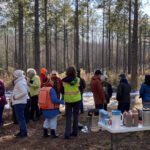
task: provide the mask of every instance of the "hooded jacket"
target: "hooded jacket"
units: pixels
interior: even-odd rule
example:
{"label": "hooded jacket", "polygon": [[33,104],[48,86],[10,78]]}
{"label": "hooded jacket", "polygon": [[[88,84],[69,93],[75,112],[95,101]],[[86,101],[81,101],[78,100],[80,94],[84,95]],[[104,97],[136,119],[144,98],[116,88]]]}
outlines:
{"label": "hooded jacket", "polygon": [[0,107],[6,105],[7,103],[5,95],[5,88],[4,84],[2,80],[0,80]]}
{"label": "hooded jacket", "polygon": [[130,103],[130,96],[131,88],[130,83],[129,85],[127,79],[122,79],[121,78],[120,83],[117,89],[117,99],[119,103]]}
{"label": "hooded jacket", "polygon": [[96,105],[99,104],[103,104],[105,97],[101,82],[100,78],[96,75],[94,75],[91,80],[90,87],[91,85],[91,91],[93,92],[94,100]]}
{"label": "hooded jacket", "polygon": [[63,82],[63,86],[64,92],[63,90],[64,96],[64,101],[68,103],[72,103],[77,102],[81,100],[81,94],[79,89],[80,85],[80,79],[77,77],[73,77],[69,76],[67,77],[62,80]]}

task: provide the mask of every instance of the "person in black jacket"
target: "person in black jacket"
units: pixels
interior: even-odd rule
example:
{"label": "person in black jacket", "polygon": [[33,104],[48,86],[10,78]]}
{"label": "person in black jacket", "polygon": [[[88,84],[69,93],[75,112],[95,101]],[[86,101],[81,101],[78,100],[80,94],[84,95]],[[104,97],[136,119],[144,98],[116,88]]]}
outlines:
{"label": "person in black jacket", "polygon": [[107,75],[103,75],[101,78],[102,84],[106,99],[106,102],[104,104],[104,109],[107,110],[107,105],[110,101],[110,99],[112,96],[112,91],[113,93],[112,87],[110,83],[108,83],[107,78],[108,80],[108,76]]}
{"label": "person in black jacket", "polygon": [[84,79],[80,77],[80,70],[77,70],[77,77],[80,78],[80,85],[79,89],[81,93],[81,98],[82,98],[81,102],[80,111],[82,113],[84,113],[83,100],[83,94],[84,90],[86,87],[86,83]]}
{"label": "person in black jacket", "polygon": [[117,94],[118,106],[118,110],[119,110],[123,113],[125,111],[129,111],[130,107],[130,97],[131,87],[126,78],[125,74],[120,74],[119,76],[120,80],[120,83],[117,89]]}

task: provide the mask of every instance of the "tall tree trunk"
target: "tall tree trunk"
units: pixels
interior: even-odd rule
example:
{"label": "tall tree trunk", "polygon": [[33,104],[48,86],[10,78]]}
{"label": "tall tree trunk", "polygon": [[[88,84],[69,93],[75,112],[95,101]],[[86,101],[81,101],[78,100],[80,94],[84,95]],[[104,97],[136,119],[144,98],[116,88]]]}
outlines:
{"label": "tall tree trunk", "polygon": [[[102,33],[103,31],[102,35],[103,33],[102,44],[102,72],[104,72],[104,34],[105,36],[104,30],[105,22],[104,22],[105,20],[104,16],[105,18],[105,7],[103,9],[103,29]],[[104,4],[105,5],[105,1]]]}
{"label": "tall tree trunk", "polygon": [[19,67],[18,66],[18,58],[17,45],[17,28],[15,24],[15,40],[14,38],[15,42],[15,47],[14,58],[15,68]]}
{"label": "tall tree trunk", "polygon": [[89,0],[87,0],[87,48],[86,46],[87,52],[85,53],[87,53],[86,57],[87,61],[87,64],[86,62],[87,66],[87,70],[88,74],[90,71],[90,67],[89,54]]}
{"label": "tall tree trunk", "polygon": [[50,47],[49,55],[50,61],[49,62],[50,72],[52,69],[52,31],[50,26],[50,30],[49,33],[50,31],[49,36],[49,49]]}
{"label": "tall tree trunk", "polygon": [[133,59],[132,64],[132,70],[131,81],[132,89],[133,91],[137,90],[137,60],[138,44],[138,0],[135,0],[134,9],[134,17],[133,32],[132,47],[132,61]]}
{"label": "tall tree trunk", "polygon": [[[126,72],[126,38],[125,38],[125,32],[126,32],[126,29],[125,29],[125,23],[127,22],[125,21],[125,16],[124,16],[124,27],[123,28],[124,31],[123,31],[124,32],[124,38],[123,38],[123,71],[125,73]],[[124,15],[125,15],[125,12],[124,12]],[[125,11],[125,10],[124,10]]]}
{"label": "tall tree trunk", "polygon": [[25,36],[24,49],[24,62],[25,62],[24,66],[24,70],[27,70],[27,66],[28,68],[27,63],[27,57],[28,59],[27,54],[27,33],[25,31]]}
{"label": "tall tree trunk", "polygon": [[5,56],[6,68],[5,68],[8,72],[8,26],[7,26],[4,32],[5,40]]}
{"label": "tall tree trunk", "polygon": [[146,34],[145,36],[146,32],[146,27],[145,30],[144,35],[144,39],[143,52],[143,72],[142,70],[143,74],[145,74],[145,66],[146,52]]}
{"label": "tall tree trunk", "polygon": [[129,20],[128,33],[128,74],[131,74],[131,0],[129,0]]}
{"label": "tall tree trunk", "polygon": [[140,31],[139,35],[140,33],[139,38],[139,69],[140,67],[139,72],[140,74],[142,71],[142,27],[140,27],[140,29],[139,33]]}
{"label": "tall tree trunk", "polygon": [[55,66],[57,71],[58,69],[58,55],[57,57],[58,53],[58,44],[57,46],[58,42],[58,37],[57,33],[58,35],[57,31],[58,33],[57,20],[57,15],[56,13],[55,24],[55,44],[56,58],[56,65]]}
{"label": "tall tree trunk", "polygon": [[45,16],[45,41],[46,55],[46,67],[49,73],[50,69],[50,65],[49,67],[50,63],[49,52],[48,39],[48,31],[47,18],[47,0],[44,0],[45,14],[44,18]]}
{"label": "tall tree trunk", "polygon": [[35,0],[35,31],[34,35],[35,33],[34,40],[35,38],[35,43],[33,44],[35,44],[34,48],[35,56],[35,60],[34,58],[35,63],[34,66],[38,74],[39,72],[40,74],[40,47],[39,32],[39,0]]}
{"label": "tall tree trunk", "polygon": [[76,0],[76,5],[75,10],[76,8],[75,13],[75,65],[78,70],[79,68],[79,24],[78,15],[79,17],[78,10],[78,0]]}
{"label": "tall tree trunk", "polygon": [[119,50],[119,36],[117,31],[117,41],[116,54],[116,73],[118,73],[118,62]]}
{"label": "tall tree trunk", "polygon": [[111,46],[110,42],[111,34],[111,29],[110,28],[111,24],[110,26],[111,20],[110,20],[111,18],[110,14],[112,13],[110,11],[111,7],[110,9],[111,3],[110,5],[111,1],[112,0],[109,0],[109,12],[108,10],[109,16],[109,23],[108,36],[109,40],[108,38],[109,42],[108,40],[108,57],[109,55],[108,62],[108,67],[110,71],[111,67]]}
{"label": "tall tree trunk", "polygon": [[19,63],[19,68],[22,69],[23,69],[23,3],[22,2],[18,2],[18,9],[19,13],[18,11],[19,15],[19,16],[18,20],[19,18],[18,22],[19,36],[19,58],[18,61],[19,59],[18,65]]}
{"label": "tall tree trunk", "polygon": [[84,61],[85,63],[84,58],[84,25],[82,21],[82,66],[83,70],[85,68]]}
{"label": "tall tree trunk", "polygon": [[93,58],[94,58],[93,54],[94,56],[94,23],[92,22],[92,71],[94,71],[94,59]]}

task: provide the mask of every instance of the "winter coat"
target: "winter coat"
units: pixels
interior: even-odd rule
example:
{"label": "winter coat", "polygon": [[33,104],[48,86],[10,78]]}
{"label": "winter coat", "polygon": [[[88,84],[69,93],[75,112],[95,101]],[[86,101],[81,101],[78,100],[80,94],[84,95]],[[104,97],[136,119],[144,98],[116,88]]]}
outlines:
{"label": "winter coat", "polygon": [[47,78],[45,74],[41,73],[39,77],[40,77],[41,87],[42,89],[44,80],[45,79]]}
{"label": "winter coat", "polygon": [[117,99],[119,103],[130,103],[130,96],[131,88],[130,83],[129,85],[127,79],[121,79],[120,83],[117,89]]}
{"label": "winter coat", "polygon": [[[42,110],[42,113],[44,117],[50,119],[58,115],[59,113],[59,109],[56,109],[52,110]],[[54,104],[64,104],[64,101],[63,100],[59,100],[57,97],[55,90],[52,88],[50,91],[50,95],[51,99]]]}
{"label": "winter coat", "polygon": [[103,103],[105,99],[105,97],[103,89],[100,78],[96,75],[94,75],[91,80],[90,87],[91,85],[91,91],[93,92],[94,100],[96,105],[99,104],[103,104]]}
{"label": "winter coat", "polygon": [[39,76],[35,75],[30,79],[29,83],[30,93],[31,98],[32,97],[38,95],[39,91],[40,91],[40,85],[41,87],[40,83],[41,85]]}
{"label": "winter coat", "polygon": [[18,104],[26,104],[27,103],[28,95],[28,88],[27,83],[24,77],[22,77],[24,76],[20,77],[14,81],[15,87],[14,85],[13,93],[13,97],[14,97],[16,98],[12,100],[12,103],[13,105]]}
{"label": "winter coat", "polygon": [[106,101],[108,104],[112,95],[112,91],[113,92],[111,84],[107,82],[103,82],[102,85],[104,90],[105,87],[104,93],[105,93]]}
{"label": "winter coat", "polygon": [[79,89],[81,93],[82,95],[84,91],[84,90],[86,87],[86,83],[84,79],[80,77],[80,85]]}
{"label": "winter coat", "polygon": [[57,94],[59,94],[61,92],[62,84],[61,79],[57,77],[52,76],[51,79],[51,80],[53,83],[53,87]]}
{"label": "winter coat", "polygon": [[150,86],[146,85],[148,84],[143,83],[141,86],[140,91],[140,97],[141,97],[143,102],[150,102]]}
{"label": "winter coat", "polygon": [[5,88],[4,84],[2,80],[0,80],[0,107],[6,105],[7,103],[5,95]]}

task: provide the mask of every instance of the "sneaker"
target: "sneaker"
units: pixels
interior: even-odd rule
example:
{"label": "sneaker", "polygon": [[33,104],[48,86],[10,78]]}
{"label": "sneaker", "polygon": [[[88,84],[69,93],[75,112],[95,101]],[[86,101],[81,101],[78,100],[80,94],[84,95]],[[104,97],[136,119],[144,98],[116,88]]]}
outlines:
{"label": "sneaker", "polygon": [[20,135],[21,133],[19,131],[18,133],[14,135],[16,137]]}

